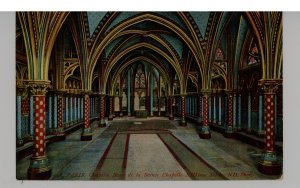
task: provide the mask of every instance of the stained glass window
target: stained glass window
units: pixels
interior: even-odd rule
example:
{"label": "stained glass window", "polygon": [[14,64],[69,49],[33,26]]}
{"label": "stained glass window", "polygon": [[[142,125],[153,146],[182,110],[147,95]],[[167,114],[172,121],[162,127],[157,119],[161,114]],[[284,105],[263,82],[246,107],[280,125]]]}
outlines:
{"label": "stained glass window", "polygon": [[142,66],[139,66],[135,76],[135,88],[145,88],[145,75],[141,67]]}

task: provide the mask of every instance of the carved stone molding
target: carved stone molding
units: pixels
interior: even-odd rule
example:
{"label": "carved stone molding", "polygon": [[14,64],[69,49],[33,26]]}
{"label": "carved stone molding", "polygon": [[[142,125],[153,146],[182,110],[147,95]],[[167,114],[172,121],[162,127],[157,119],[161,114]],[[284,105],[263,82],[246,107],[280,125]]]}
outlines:
{"label": "carved stone molding", "polygon": [[34,81],[28,81],[28,86],[30,91],[32,95],[46,95],[47,91],[50,87],[50,81],[38,80]]}
{"label": "carved stone molding", "polygon": [[275,94],[278,90],[280,85],[282,85],[282,80],[260,80],[259,83],[260,88],[264,94]]}

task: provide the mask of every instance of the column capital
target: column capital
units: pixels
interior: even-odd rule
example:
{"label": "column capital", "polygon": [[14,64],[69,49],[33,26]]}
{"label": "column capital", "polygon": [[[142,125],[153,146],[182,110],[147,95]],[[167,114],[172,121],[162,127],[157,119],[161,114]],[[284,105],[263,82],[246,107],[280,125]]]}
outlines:
{"label": "column capital", "polygon": [[27,88],[24,82],[20,81],[17,81],[17,85],[16,92],[17,96],[22,96],[23,97],[27,96],[27,91],[26,93],[27,89]]}
{"label": "column capital", "polygon": [[31,95],[46,95],[47,91],[47,89],[51,88],[50,81],[46,80],[35,80],[31,81],[28,81],[29,88],[31,93],[33,94]]}
{"label": "column capital", "polygon": [[259,84],[260,88],[263,92],[265,94],[274,94],[278,91],[279,85],[282,85],[282,80],[273,80],[261,79],[263,80],[259,80]]}
{"label": "column capital", "polygon": [[202,95],[205,96],[209,96],[211,94],[211,90],[207,89],[202,89],[201,92]]}
{"label": "column capital", "polygon": [[83,90],[79,93],[83,96],[86,95],[91,95],[92,93],[92,91],[90,90]]}

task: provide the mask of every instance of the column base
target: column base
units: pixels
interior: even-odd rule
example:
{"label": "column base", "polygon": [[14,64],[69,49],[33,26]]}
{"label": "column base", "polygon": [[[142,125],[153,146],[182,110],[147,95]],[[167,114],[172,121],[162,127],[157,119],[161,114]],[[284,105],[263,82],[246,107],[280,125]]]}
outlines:
{"label": "column base", "polygon": [[227,138],[233,138],[235,134],[234,131],[233,127],[227,127],[224,133],[224,136]]}
{"label": "column base", "polygon": [[98,127],[106,127],[106,123],[105,120],[100,120]]}
{"label": "column base", "polygon": [[169,118],[169,120],[174,120],[174,116],[172,115],[170,115]]}
{"label": "column base", "polygon": [[154,116],[152,111],[151,113],[150,111],[150,117],[153,117]]}
{"label": "column base", "polygon": [[123,113],[121,112],[120,111],[119,117],[123,117]]}
{"label": "column base", "polygon": [[158,112],[158,116],[161,116],[161,112],[159,110]]}
{"label": "column base", "polygon": [[222,124],[223,123],[219,121],[217,124],[217,125],[221,126]]}
{"label": "column base", "polygon": [[62,127],[60,128],[54,128],[50,130],[52,132],[49,134],[57,136],[55,137],[55,141],[61,141],[65,140],[66,136],[65,131],[64,133],[64,128]]}
{"label": "column base", "polygon": [[109,121],[112,121],[113,119],[113,115],[111,113],[108,118]]}
{"label": "column base", "polygon": [[183,119],[180,121],[180,125],[183,126],[187,126],[187,123],[185,119]]}
{"label": "column base", "polygon": [[83,128],[81,136],[81,141],[88,141],[92,140],[92,129],[90,128]]}
{"label": "column base", "polygon": [[17,147],[20,147],[24,145],[24,143],[23,139],[17,139],[16,144]]}
{"label": "column base", "polygon": [[242,131],[242,127],[241,126],[237,126],[236,131],[239,131],[237,132]]}
{"label": "column base", "polygon": [[128,112],[127,116],[130,117],[131,117],[131,112]]}
{"label": "column base", "polygon": [[48,180],[51,176],[52,169],[50,165],[49,166],[48,158],[45,156],[41,156],[43,157],[32,157],[30,161],[30,165],[27,172],[27,176],[29,180]]}
{"label": "column base", "polygon": [[265,131],[258,131],[257,134],[258,137],[263,138],[265,137]]}
{"label": "column base", "polygon": [[200,128],[200,132],[199,135],[201,139],[210,139],[211,137],[210,128],[207,126],[203,126]]}
{"label": "column base", "polygon": [[252,129],[247,128],[246,131],[246,133],[251,134],[252,134]]}
{"label": "column base", "polygon": [[264,153],[263,153],[261,158],[258,162],[258,166],[257,166],[259,171],[264,174],[269,175],[281,175],[282,173],[282,165],[279,160],[277,155],[273,152],[266,152]]}

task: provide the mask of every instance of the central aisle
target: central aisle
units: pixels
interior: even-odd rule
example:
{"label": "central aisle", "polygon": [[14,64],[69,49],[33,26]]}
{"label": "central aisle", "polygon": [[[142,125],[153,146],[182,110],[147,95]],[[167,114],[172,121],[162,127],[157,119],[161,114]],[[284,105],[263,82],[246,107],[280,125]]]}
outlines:
{"label": "central aisle", "polygon": [[130,134],[127,164],[125,180],[130,180],[190,180],[190,178],[186,172],[176,160],[173,156],[168,149],[156,134]]}

